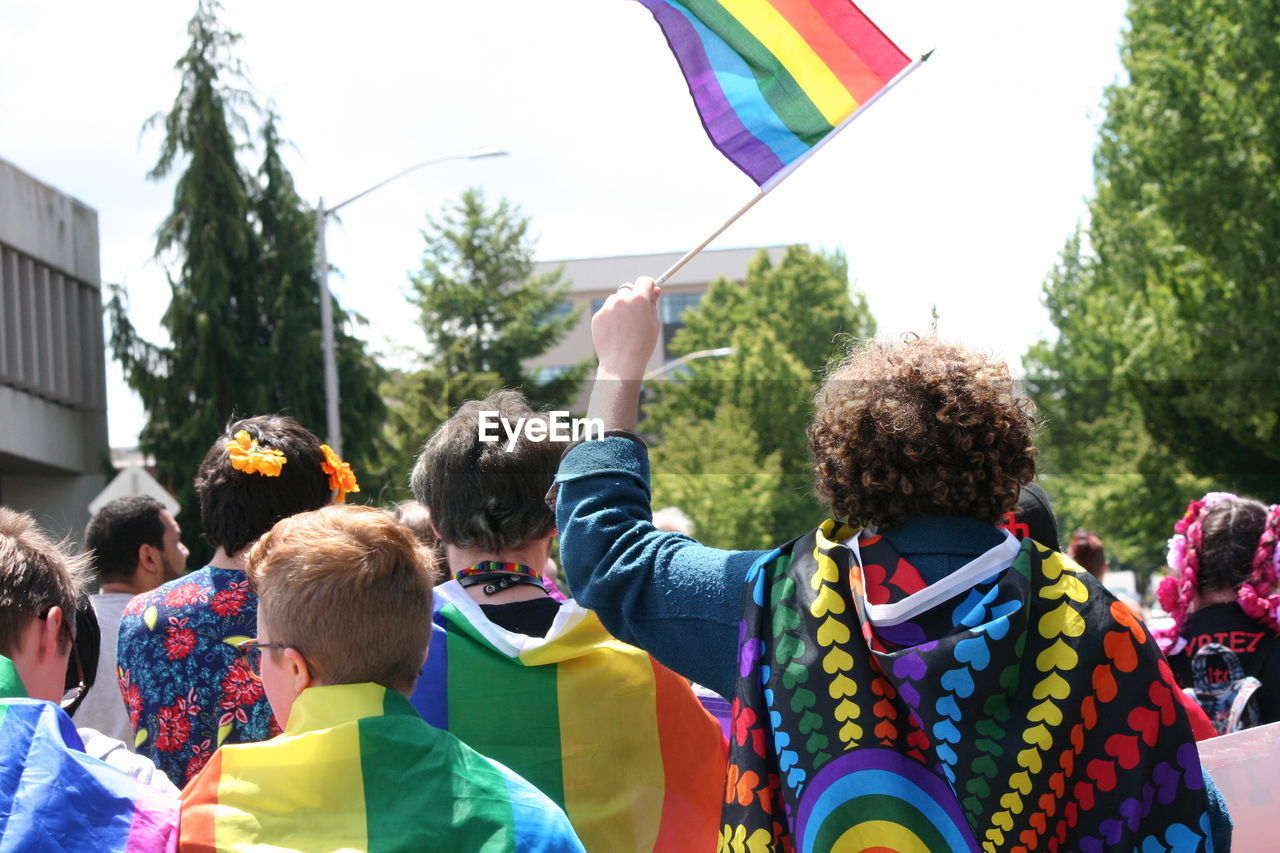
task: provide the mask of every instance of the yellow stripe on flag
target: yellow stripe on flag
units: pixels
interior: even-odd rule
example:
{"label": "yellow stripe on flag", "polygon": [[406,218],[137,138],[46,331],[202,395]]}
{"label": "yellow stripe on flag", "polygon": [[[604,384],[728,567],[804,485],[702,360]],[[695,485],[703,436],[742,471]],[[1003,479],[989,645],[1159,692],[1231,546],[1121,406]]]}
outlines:
{"label": "yellow stripe on flag", "polygon": [[[565,808],[587,850],[650,850],[657,840],[664,801],[665,777],[659,736],[653,668],[647,655],[614,639],[600,644],[609,651],[558,664],[558,700],[562,750]],[[632,749],[619,751],[618,732],[628,732]],[[602,720],[599,696],[608,696],[609,717]],[[616,784],[617,779],[627,779],[627,785]]]}
{"label": "yellow stripe on flag", "polygon": [[[223,746],[222,773],[218,788],[215,830],[219,850],[262,843],[266,839],[282,849],[368,850],[368,842],[358,725],[325,729],[323,737],[283,734],[274,740],[241,748]],[[352,719],[368,715],[369,696],[356,693],[334,695],[326,708],[327,714],[337,714]],[[333,705],[352,705],[348,714]]]}
{"label": "yellow stripe on flag", "polygon": [[856,110],[858,105],[849,91],[793,26],[768,0],[721,0],[721,5],[743,25],[768,50],[779,60],[826,119],[833,127],[837,126]]}

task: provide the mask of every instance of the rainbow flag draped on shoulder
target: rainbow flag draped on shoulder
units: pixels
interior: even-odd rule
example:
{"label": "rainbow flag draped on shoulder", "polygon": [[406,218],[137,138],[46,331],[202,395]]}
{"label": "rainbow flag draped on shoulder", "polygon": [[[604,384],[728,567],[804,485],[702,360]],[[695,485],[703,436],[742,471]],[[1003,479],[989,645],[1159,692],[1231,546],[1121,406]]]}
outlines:
{"label": "rainbow flag draped on shoulder", "polygon": [[177,850],[178,801],[83,752],[82,742],[70,718],[51,702],[20,697],[24,692],[9,660],[0,656],[0,696],[12,697],[0,699],[0,834],[0,850],[94,851],[98,853],[162,853]]}
{"label": "rainbow flag draped on shoulder", "polygon": [[454,737],[425,724],[404,696],[373,683],[318,686],[306,689],[294,703],[285,732],[266,743],[224,745],[183,791],[181,850],[185,853],[255,849],[366,851],[372,853],[448,850],[511,853],[581,853],[582,849],[561,810],[516,774],[471,750]]}
{"label": "rainbow flag draped on shoulder", "polygon": [[800,160],[841,127],[911,64],[909,58],[849,0],[638,0],[653,14],[678,62],[704,126],[714,145],[763,189],[786,174],[783,169]]}
{"label": "rainbow flag draped on shoulder", "polygon": [[513,768],[564,808],[588,851],[714,851],[726,760],[726,742],[717,722],[701,707],[688,684],[645,653],[610,636],[594,614],[571,601],[563,604],[546,638],[511,633],[493,624],[455,581],[437,587],[435,624],[427,666],[412,700],[428,722],[453,733],[475,749]]}

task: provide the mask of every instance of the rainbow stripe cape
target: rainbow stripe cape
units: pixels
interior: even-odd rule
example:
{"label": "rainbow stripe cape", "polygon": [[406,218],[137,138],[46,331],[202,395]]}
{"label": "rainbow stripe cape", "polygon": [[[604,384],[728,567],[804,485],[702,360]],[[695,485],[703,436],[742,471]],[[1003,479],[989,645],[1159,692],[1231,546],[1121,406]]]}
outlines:
{"label": "rainbow stripe cape", "polygon": [[263,743],[224,745],[182,793],[181,849],[186,853],[252,849],[390,851],[457,850],[490,853],[581,853],[582,849],[561,810],[516,774],[476,753],[449,734],[426,725],[403,696],[373,683],[309,687],[296,699],[284,734]]}
{"label": "rainbow stripe cape", "polygon": [[83,744],[70,718],[52,702],[23,698],[21,683],[9,659],[0,657],[0,698],[0,727],[0,836],[0,851],[39,850],[145,853],[177,850],[178,801],[83,752]]}
{"label": "rainbow stripe cape", "polygon": [[564,808],[588,851],[714,851],[726,760],[726,742],[717,722],[702,708],[686,682],[641,651],[610,637],[594,614],[569,601],[563,604],[546,638],[511,633],[493,624],[455,581],[436,589],[437,613],[427,666],[412,700],[429,723],[448,730],[479,751],[513,768]]}
{"label": "rainbow stripe cape", "polygon": [[638,0],[653,14],[678,62],[704,126],[714,145],[762,188],[843,125],[911,62],[850,0]]}

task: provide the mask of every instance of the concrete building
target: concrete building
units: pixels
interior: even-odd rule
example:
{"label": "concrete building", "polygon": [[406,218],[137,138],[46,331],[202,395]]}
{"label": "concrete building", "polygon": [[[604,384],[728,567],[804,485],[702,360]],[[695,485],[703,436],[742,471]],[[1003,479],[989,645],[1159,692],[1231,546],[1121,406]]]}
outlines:
{"label": "concrete building", "polygon": [[106,416],[105,367],[97,215],[92,208],[42,183],[0,159],[0,505],[31,512],[45,530],[55,536],[69,534],[78,541],[89,518],[88,504],[105,485],[109,467]]}
{"label": "concrete building", "polygon": [[[559,344],[528,364],[541,369],[543,379],[554,375],[591,356],[590,317],[621,284],[641,276],[658,276],[682,256],[682,252],[546,261],[536,264],[534,274],[547,274],[563,266],[563,277],[572,283],[563,311],[567,312],[579,305],[585,306],[579,323]],[[674,335],[683,327],[682,312],[697,306],[712,281],[723,277],[740,283],[744,282],[750,262],[763,250],[775,264],[782,259],[787,245],[766,246],[703,251],[664,284],[661,302],[663,330],[661,340],[648,366],[651,371],[671,359],[670,345]]]}

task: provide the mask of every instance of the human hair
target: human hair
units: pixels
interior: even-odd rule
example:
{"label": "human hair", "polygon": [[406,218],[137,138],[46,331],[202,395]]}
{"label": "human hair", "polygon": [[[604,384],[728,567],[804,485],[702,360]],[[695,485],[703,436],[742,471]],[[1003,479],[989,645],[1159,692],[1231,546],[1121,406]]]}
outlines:
{"label": "human hair", "polygon": [[519,392],[504,389],[480,401],[468,401],[431,435],[420,452],[411,475],[410,486],[415,498],[429,509],[435,527],[445,543],[463,547],[472,546],[493,554],[546,536],[554,530],[555,518],[544,499],[554,480],[564,445],[554,441],[532,441],[524,430],[518,431],[514,445],[509,451],[505,434],[499,442],[480,441],[480,412],[491,412],[513,424],[520,418],[541,419]]}
{"label": "human hair", "polygon": [[899,342],[871,341],[857,347],[830,372],[815,396],[815,413],[808,435],[820,498],[830,505],[835,518],[860,525],[890,527],[908,518],[927,515],[964,516],[995,522],[1016,505],[1020,489],[1034,478],[1036,453],[1033,442],[1036,426],[1030,401],[1017,392],[1006,364],[934,338],[909,337]]}
{"label": "human hair", "polygon": [[1072,539],[1067,548],[1067,555],[1097,579],[1105,572],[1106,562],[1104,545],[1099,536],[1093,531],[1080,528],[1073,535]]}
{"label": "human hair", "polygon": [[273,640],[299,649],[318,683],[330,684],[374,682],[394,690],[410,692],[423,664],[431,632],[433,556],[419,544],[411,531],[387,513],[375,508],[343,504],[291,516],[278,522],[250,550],[246,565],[248,580],[260,599],[259,612]]}
{"label": "human hair", "polygon": [[1198,591],[1202,593],[1217,590],[1235,590],[1247,581],[1252,572],[1255,553],[1267,522],[1267,507],[1259,501],[1243,498],[1233,501],[1221,501],[1208,508],[1200,525],[1200,547],[1196,549],[1199,563],[1198,580]]}
{"label": "human hair", "polygon": [[662,508],[653,512],[652,521],[655,528],[662,531],[677,532],[693,537],[695,528],[694,523],[683,511],[676,507],[671,506]]}
{"label": "human hair", "polygon": [[1275,631],[1280,628],[1280,505],[1266,506],[1255,500],[1224,492],[1212,492],[1190,503],[1184,516],[1175,524],[1167,559],[1171,574],[1162,579],[1157,589],[1157,599],[1173,620],[1172,626],[1155,633],[1162,650],[1169,654],[1177,653],[1185,642],[1180,636],[1187,616],[1201,593],[1219,590],[1236,590],[1238,604],[1247,615]]}
{"label": "human hair", "polygon": [[120,497],[105,504],[91,520],[86,529],[86,547],[91,555],[93,570],[100,581],[127,581],[132,579],[137,570],[140,547],[144,544],[163,550],[165,527],[160,515],[165,507],[154,498],[146,495]]}
{"label": "human hair", "polygon": [[[206,453],[195,480],[204,535],[211,545],[223,548],[229,556],[241,551],[282,519],[298,513],[316,509],[328,503],[331,495],[328,476],[321,467],[325,460],[320,440],[291,417],[279,415],[266,415],[231,422]],[[285,461],[277,476],[241,471],[232,466],[227,445],[241,429],[262,447],[283,452]]]}
{"label": "human hair", "polygon": [[22,632],[31,619],[44,617],[53,606],[59,607],[68,626],[70,635],[74,638],[77,597],[85,584],[87,558],[83,555],[72,555],[66,542],[55,544],[42,533],[30,515],[0,506],[0,653],[9,656],[18,649]]}
{"label": "human hair", "polygon": [[422,504],[415,500],[406,500],[398,503],[391,511],[393,516],[412,531],[419,542],[436,556],[437,570],[434,579],[437,584],[447,581],[449,577],[446,552],[443,544],[432,528],[430,511]]}

